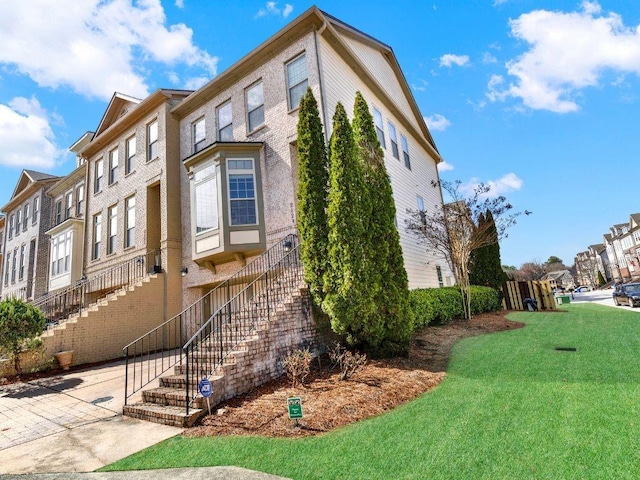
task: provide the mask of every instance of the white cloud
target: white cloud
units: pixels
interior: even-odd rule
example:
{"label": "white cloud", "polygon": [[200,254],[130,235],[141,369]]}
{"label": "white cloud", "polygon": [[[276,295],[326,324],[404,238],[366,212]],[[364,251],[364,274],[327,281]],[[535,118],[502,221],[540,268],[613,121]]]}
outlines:
{"label": "white cloud", "polygon": [[468,55],[443,54],[440,58],[440,67],[450,67],[453,65],[461,66],[465,66],[469,65],[469,61],[470,59]]}
{"label": "white cloud", "polygon": [[463,183],[460,188],[463,193],[472,194],[475,188],[481,183],[483,183],[489,187],[489,191],[480,197],[494,198],[512,191],[516,191],[521,189],[523,182],[515,173],[509,173],[496,180],[491,180],[482,182],[477,178],[470,179],[467,183]]}
{"label": "white cloud", "polygon": [[210,78],[205,76],[202,76],[198,77],[194,77],[186,80],[184,88],[188,90],[196,90],[203,86],[205,84],[210,80]]}
{"label": "white cloud", "polygon": [[449,171],[454,170],[454,166],[449,163],[445,161],[443,161],[437,165],[438,171],[441,172]]}
{"label": "white cloud", "polygon": [[507,2],[509,0],[494,0],[493,5],[495,7],[496,7],[503,4]]}
{"label": "white cloud", "polygon": [[280,9],[275,1],[269,1],[265,3],[265,7],[260,9],[256,14],[255,18],[257,18],[269,15],[277,16],[281,16],[286,19],[292,12],[294,7],[290,4],[285,4],[284,8]]}
{"label": "white cloud", "polygon": [[8,105],[0,104],[0,151],[0,165],[25,168],[51,169],[55,166],[56,160],[65,154],[55,145],[55,137],[49,123],[49,117],[36,98],[29,99],[22,97],[17,97],[10,101]]}
{"label": "white cloud", "polygon": [[175,0],[175,3],[176,7],[180,8],[180,9],[184,8],[184,0]]}
{"label": "white cloud", "polygon": [[0,2],[0,64],[5,64],[28,76],[42,87],[58,88],[66,85],[81,95],[109,100],[115,90],[141,98],[148,94],[150,88],[143,74],[146,62],[156,62],[169,66],[183,65],[215,76],[218,60],[192,43],[192,30],[182,23],[167,26],[165,14],[159,0],[145,0],[134,3],[124,0],[91,0],[80,2],[73,0],[61,0],[54,2],[46,0],[34,0],[29,2]]}
{"label": "white cloud", "polygon": [[443,131],[450,126],[451,126],[451,122],[441,114],[435,114],[430,116],[424,118],[424,119],[430,130]]}
{"label": "white cloud", "polygon": [[488,52],[483,52],[481,60],[483,64],[490,64],[497,63],[497,60],[495,56]]}
{"label": "white cloud", "polygon": [[428,82],[425,82],[427,81],[421,79],[416,83],[412,83],[411,86],[413,90],[422,92],[427,90]]}
{"label": "white cloud", "polygon": [[527,43],[530,49],[506,64],[508,74],[515,78],[507,85],[489,84],[487,96],[492,101],[519,98],[527,108],[564,113],[577,111],[579,107],[575,100],[583,88],[599,86],[603,73],[608,71],[618,75],[628,73],[640,74],[640,27],[626,27],[618,14],[612,12],[605,16],[601,15],[601,6],[595,1],[582,1],[581,11],[567,12],[538,10],[525,14],[510,22],[512,36]]}

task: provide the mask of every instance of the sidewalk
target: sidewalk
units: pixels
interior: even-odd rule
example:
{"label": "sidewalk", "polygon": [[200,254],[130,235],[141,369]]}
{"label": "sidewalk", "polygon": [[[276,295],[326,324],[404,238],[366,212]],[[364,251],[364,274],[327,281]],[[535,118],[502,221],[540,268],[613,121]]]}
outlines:
{"label": "sidewalk", "polygon": [[127,456],[180,433],[182,429],[126,418],[121,415],[124,398],[124,362],[120,361],[88,369],[74,370],[47,378],[0,387],[0,474],[48,473],[57,472],[89,472]]}

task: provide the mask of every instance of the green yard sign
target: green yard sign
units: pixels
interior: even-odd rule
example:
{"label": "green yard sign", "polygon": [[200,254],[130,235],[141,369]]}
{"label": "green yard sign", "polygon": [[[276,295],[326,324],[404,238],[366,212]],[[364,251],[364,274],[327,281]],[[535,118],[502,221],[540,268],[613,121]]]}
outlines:
{"label": "green yard sign", "polygon": [[290,419],[299,419],[303,417],[302,408],[302,403],[300,397],[292,397],[287,399],[288,411]]}

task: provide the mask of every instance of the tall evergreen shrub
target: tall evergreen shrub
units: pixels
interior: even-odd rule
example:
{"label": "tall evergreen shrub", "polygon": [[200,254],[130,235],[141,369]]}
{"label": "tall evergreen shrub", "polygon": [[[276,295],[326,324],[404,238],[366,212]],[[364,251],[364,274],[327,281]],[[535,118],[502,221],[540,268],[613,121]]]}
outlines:
{"label": "tall evergreen shrub", "polygon": [[345,337],[347,343],[353,346],[360,346],[372,339],[381,339],[382,327],[367,322],[375,308],[369,293],[364,256],[363,239],[365,235],[365,226],[363,219],[362,193],[364,186],[362,167],[357,157],[352,129],[343,105],[338,102],[333,119],[333,126],[330,144],[329,187],[327,214],[328,228],[328,263],[324,278],[325,299],[323,303],[323,308],[330,318],[333,331]]}
{"label": "tall evergreen shrub", "polygon": [[407,352],[413,325],[413,315],[409,303],[408,279],[404,265],[398,230],[395,224],[396,212],[391,185],[384,161],[384,153],[379,143],[375,130],[373,118],[366,102],[361,93],[357,91],[354,108],[353,129],[357,155],[364,173],[365,187],[362,192],[362,216],[365,229],[362,244],[368,287],[375,309],[367,321],[375,332],[381,331],[381,338],[367,338],[367,349],[375,354],[384,355],[403,354]]}
{"label": "tall evergreen shrub", "polygon": [[480,214],[478,221],[480,228],[484,222],[487,226],[486,234],[495,238],[495,242],[489,244],[485,246],[475,249],[471,254],[469,279],[471,285],[489,286],[496,289],[500,289],[502,284],[507,278],[502,268],[500,258],[500,250],[494,218],[490,210],[487,210],[484,215]]}
{"label": "tall evergreen shrub", "polygon": [[299,103],[299,115],[297,129],[298,185],[298,201],[297,205],[298,223],[298,228],[301,240],[300,253],[304,268],[305,281],[309,286],[313,298],[316,305],[320,306],[324,297],[323,282],[326,268],[328,233],[326,209],[327,205],[328,173],[328,161],[323,132],[317,102],[310,87]]}

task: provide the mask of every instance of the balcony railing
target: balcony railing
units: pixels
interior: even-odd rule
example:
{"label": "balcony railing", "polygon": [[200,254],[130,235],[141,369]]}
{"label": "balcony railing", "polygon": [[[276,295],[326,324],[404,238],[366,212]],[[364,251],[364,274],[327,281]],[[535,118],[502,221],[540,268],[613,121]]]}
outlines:
{"label": "balcony railing", "polygon": [[151,273],[159,273],[161,269],[161,252],[157,250],[143,255],[139,255],[107,269],[89,278],[83,278],[74,285],[47,295],[38,299],[33,303],[45,314],[47,329],[62,322],[72,315],[80,314],[83,310],[109,295],[117,291],[130,286]]}

